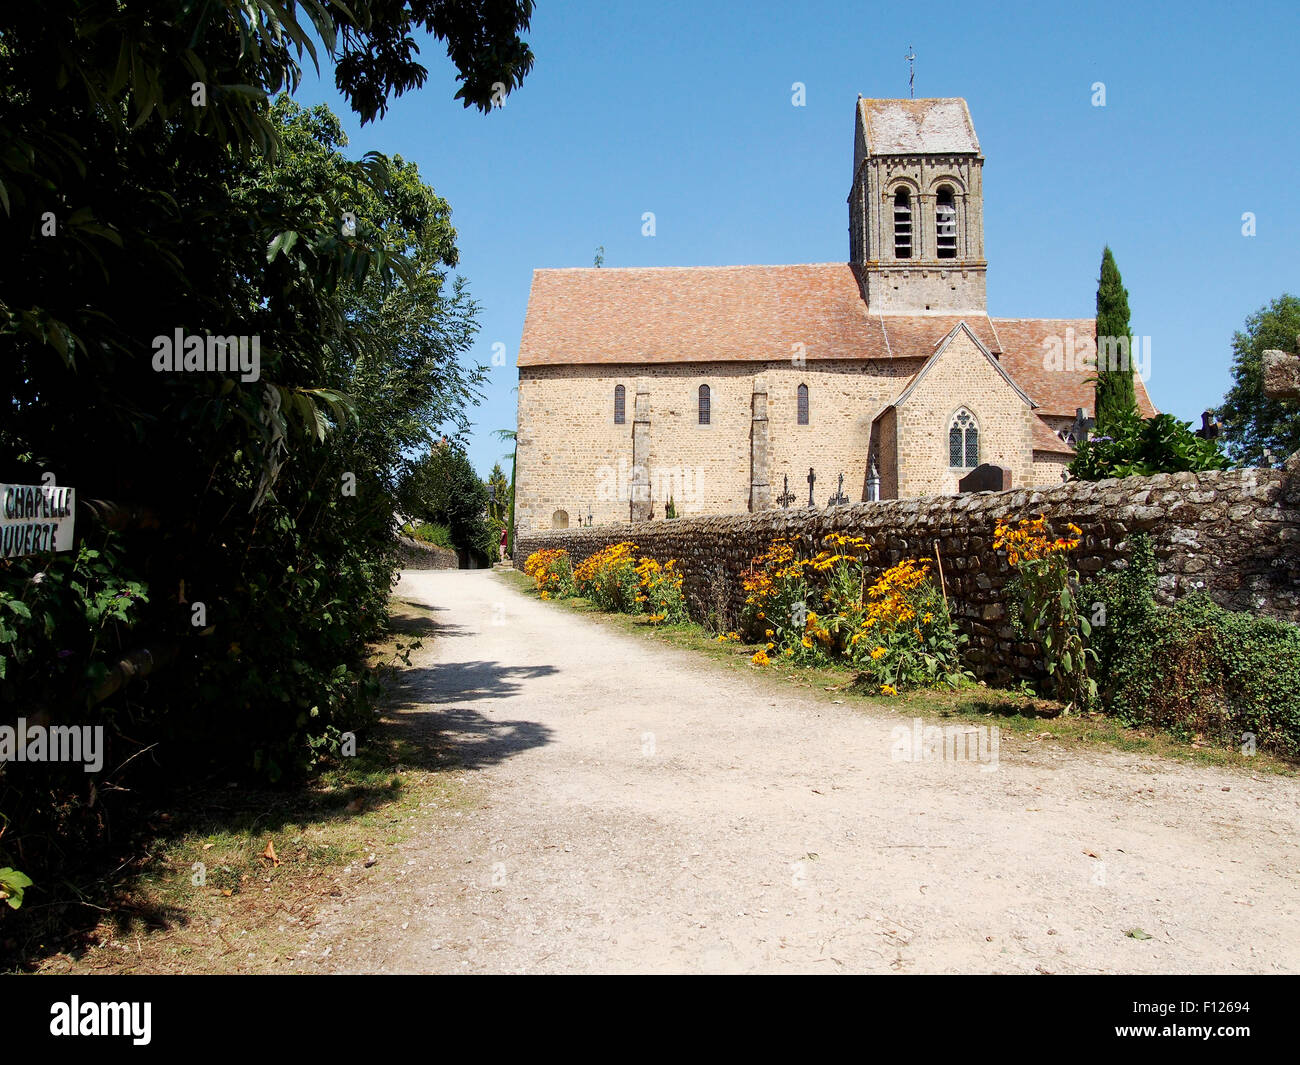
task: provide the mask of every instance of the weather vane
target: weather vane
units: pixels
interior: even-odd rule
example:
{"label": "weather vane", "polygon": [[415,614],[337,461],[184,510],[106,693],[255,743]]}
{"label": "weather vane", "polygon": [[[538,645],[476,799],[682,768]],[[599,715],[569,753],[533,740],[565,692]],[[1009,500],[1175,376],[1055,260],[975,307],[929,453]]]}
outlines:
{"label": "weather vane", "polygon": [[909,54],[904,57],[909,63],[909,93],[911,98],[914,99],[914,62],[916,58],[913,47],[909,44]]}

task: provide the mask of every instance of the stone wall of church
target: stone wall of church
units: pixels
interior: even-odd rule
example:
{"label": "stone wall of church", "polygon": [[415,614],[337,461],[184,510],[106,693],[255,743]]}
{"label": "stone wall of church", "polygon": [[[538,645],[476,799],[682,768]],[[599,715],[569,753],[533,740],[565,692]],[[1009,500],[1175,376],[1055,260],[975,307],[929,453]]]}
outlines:
{"label": "stone wall of church", "polygon": [[964,406],[978,422],[980,461],[1010,468],[1014,487],[1035,484],[1032,457],[1032,407],[1011,387],[965,332],[959,332],[897,409],[899,450],[899,498],[958,492],[958,482],[969,470],[950,468],[948,429],[953,415]]}
{"label": "stone wall of church", "polygon": [[1083,542],[1075,558],[1084,576],[1125,564],[1131,536],[1141,532],[1152,536],[1160,569],[1160,594],[1165,600],[1202,590],[1222,605],[1300,622],[1300,478],[1277,470],[1241,470],[1067,484],[1044,490],[1025,489],[867,503],[820,510],[796,509],[522,535],[516,546],[516,565],[538,548],[564,547],[576,561],[609,544],[630,539],[645,556],[680,559],[686,578],[684,588],[694,617],[705,617],[719,589],[736,617],[742,604],[741,574],[751,558],[762,552],[774,537],[797,537],[811,550],[833,531],[863,536],[870,543],[873,575],[904,558],[933,557],[937,541],[955,618],[970,638],[970,667],[985,678],[1001,684],[1036,675],[1033,648],[1017,641],[1006,617],[1005,588],[1012,575],[1002,553],[991,548],[996,521],[1044,514],[1052,523],[1074,522],[1083,529]]}
{"label": "stone wall of church", "polygon": [[[637,388],[648,389],[651,413],[649,467],[653,515],[662,516],[670,494],[679,514],[733,513],[749,509],[750,433],[754,387],[767,390],[769,499],[775,501],[787,478],[795,499],[807,503],[809,468],[815,470],[814,497],[822,506],[837,488],[839,474],[844,473],[844,493],[854,501],[864,499],[871,420],[925,360],[900,358],[880,361],[807,359],[803,368],[784,362],[672,364],[668,365],[521,367],[518,400],[516,523],[521,531],[551,529],[556,511],[563,511],[574,525],[579,514],[591,513],[597,523],[628,521],[632,458],[632,426]],[[698,423],[698,390],[703,383],[710,387],[710,425]],[[798,425],[798,385],[809,388],[809,425]],[[625,387],[625,424],[614,424],[614,392],[619,383]]]}
{"label": "stone wall of church", "polygon": [[[653,516],[661,517],[670,495],[679,515],[740,512],[749,509],[751,401],[756,384],[767,393],[769,498],[774,504],[787,481],[796,503],[807,503],[809,469],[817,474],[812,493],[818,506],[825,505],[844,474],[844,493],[852,502],[865,500],[872,419],[925,363],[920,357],[876,361],[807,359],[802,368],[787,362],[719,363],[618,366],[521,367],[518,400],[516,523],[522,532],[546,530],[590,513],[597,524],[629,520],[633,422],[637,388],[648,389],[651,421],[648,462]],[[956,406],[965,404],[980,420],[983,459],[1012,467],[1015,485],[1037,483],[1030,455],[1028,409],[962,333],[958,335],[897,416],[887,413],[880,426],[882,497],[954,491],[961,472],[948,470],[947,423]],[[710,387],[711,424],[698,425],[698,389],[702,383]],[[809,388],[809,424],[798,425],[798,385]],[[614,388],[625,387],[625,423],[614,424]]]}

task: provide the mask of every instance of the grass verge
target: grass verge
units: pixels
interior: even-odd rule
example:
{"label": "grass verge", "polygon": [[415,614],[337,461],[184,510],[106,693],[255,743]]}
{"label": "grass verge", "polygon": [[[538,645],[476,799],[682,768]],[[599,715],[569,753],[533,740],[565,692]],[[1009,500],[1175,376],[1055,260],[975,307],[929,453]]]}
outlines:
{"label": "grass verge", "polygon": [[[64,885],[59,901],[18,911],[22,922],[0,930],[9,971],[56,973],[239,973],[292,971],[308,954],[318,909],[356,886],[371,859],[407,840],[431,809],[457,809],[470,804],[469,789],[458,781],[450,749],[439,744],[437,735],[395,730],[387,716],[351,758],[298,785],[274,788],[211,781],[168,797],[166,808],[153,811],[119,853],[121,862],[92,884]],[[412,640],[436,632],[425,607],[396,598],[392,599],[393,637],[373,651],[372,664],[392,661]],[[401,670],[384,670],[392,692]]]}

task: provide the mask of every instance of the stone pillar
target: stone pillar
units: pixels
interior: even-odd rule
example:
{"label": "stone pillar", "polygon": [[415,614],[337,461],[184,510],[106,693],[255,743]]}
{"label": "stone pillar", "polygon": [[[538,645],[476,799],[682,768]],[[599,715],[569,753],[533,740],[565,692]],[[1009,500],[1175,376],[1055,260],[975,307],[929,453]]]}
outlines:
{"label": "stone pillar", "polygon": [[650,443],[650,398],[648,381],[638,381],[636,387],[633,428],[632,435],[633,449],[630,485],[630,521],[648,521],[652,515],[653,505],[648,467]]}
{"label": "stone pillar", "polygon": [[755,379],[752,397],[751,432],[751,478],[749,508],[752,513],[771,507],[768,474],[768,438],[767,391],[766,384]]}

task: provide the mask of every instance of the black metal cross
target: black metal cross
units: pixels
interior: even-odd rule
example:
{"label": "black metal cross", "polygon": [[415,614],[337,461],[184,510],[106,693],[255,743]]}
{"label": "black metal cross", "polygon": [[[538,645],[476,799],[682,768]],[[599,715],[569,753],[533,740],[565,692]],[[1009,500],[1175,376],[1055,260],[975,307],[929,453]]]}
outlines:
{"label": "black metal cross", "polygon": [[814,494],[814,485],[816,480],[816,476],[813,468],[810,468],[807,480],[809,487],[809,507],[815,507]]}
{"label": "black metal cross", "polygon": [[849,501],[848,497],[843,493],[843,484],[844,476],[841,471],[839,478],[837,492],[828,499],[828,506],[846,505]]}
{"label": "black metal cross", "polygon": [[795,500],[793,494],[789,492],[788,483],[788,474],[783,476],[784,488],[783,493],[777,497],[777,502],[784,508],[788,508],[789,504]]}

